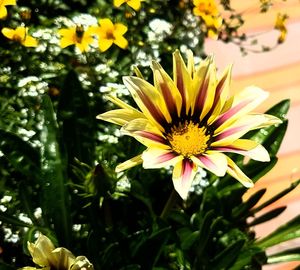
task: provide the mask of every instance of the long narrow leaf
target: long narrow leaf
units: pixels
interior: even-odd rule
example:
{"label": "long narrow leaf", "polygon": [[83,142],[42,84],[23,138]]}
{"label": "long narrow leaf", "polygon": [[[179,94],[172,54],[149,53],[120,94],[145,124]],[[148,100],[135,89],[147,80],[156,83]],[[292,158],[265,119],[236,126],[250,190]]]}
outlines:
{"label": "long narrow leaf", "polygon": [[293,219],[281,226],[276,230],[267,236],[256,242],[257,245],[262,248],[267,248],[286,241],[300,237],[300,214]]}
{"label": "long narrow leaf", "polygon": [[41,169],[42,173],[41,178],[42,183],[41,187],[42,193],[42,208],[49,224],[53,224],[57,237],[62,245],[69,246],[71,229],[70,222],[69,199],[67,192],[66,185],[65,168],[61,156],[58,141],[58,131],[57,124],[51,101],[48,96],[43,96],[41,105],[42,111],[42,127],[40,139],[42,144],[41,149]]}
{"label": "long narrow leaf", "polygon": [[272,219],[280,215],[286,208],[286,206],[282,206],[284,207],[279,207],[272,210],[256,218],[251,222],[247,225],[252,226],[257,225],[263,223]]}

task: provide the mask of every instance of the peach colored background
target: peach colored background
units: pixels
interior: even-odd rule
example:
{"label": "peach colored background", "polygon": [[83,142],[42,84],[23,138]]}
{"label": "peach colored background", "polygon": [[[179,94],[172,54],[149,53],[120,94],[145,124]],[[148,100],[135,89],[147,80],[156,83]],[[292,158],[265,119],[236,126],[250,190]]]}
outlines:
{"label": "peach colored background", "polygon": [[[224,44],[218,41],[208,40],[205,45],[205,49],[206,53],[214,53],[218,68],[222,71],[227,64],[234,62],[233,72],[232,91],[239,91],[245,86],[254,85],[258,86],[270,92],[270,97],[259,109],[259,111],[264,111],[281,100],[288,98],[291,100],[291,107],[287,117],[289,121],[288,130],[278,155],[279,160],[275,167],[265,176],[257,182],[254,188],[250,190],[248,195],[263,187],[267,187],[267,191],[262,200],[266,200],[273,194],[289,186],[292,181],[300,178],[300,0],[289,0],[285,2],[277,0],[273,1],[275,4],[269,13],[263,14],[259,14],[259,0],[232,0],[232,3],[235,8],[243,13],[246,22],[243,30],[251,35],[256,33],[260,44],[273,46],[276,42],[279,32],[273,29],[276,17],[278,12],[287,13],[289,16],[288,25],[288,33],[286,41],[275,49],[269,52],[261,53],[250,53],[246,56],[242,56],[237,46],[233,44]],[[277,218],[262,225],[258,225],[255,229],[259,238],[269,233],[296,215],[300,214],[300,186],[290,194],[279,201],[276,206],[272,205],[268,210],[283,205],[288,205],[287,210]],[[279,264],[264,267],[264,270],[288,270],[292,269],[296,266],[300,265],[300,261],[298,262]],[[295,240],[275,247],[275,250],[287,248],[290,248],[295,245],[300,246],[300,240]],[[268,250],[268,252],[273,252],[274,250]]]}

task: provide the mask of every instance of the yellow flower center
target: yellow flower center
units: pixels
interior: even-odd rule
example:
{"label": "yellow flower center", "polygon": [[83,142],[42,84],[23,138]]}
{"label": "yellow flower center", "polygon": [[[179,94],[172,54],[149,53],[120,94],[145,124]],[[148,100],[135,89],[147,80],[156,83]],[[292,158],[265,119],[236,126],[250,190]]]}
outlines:
{"label": "yellow flower center", "polygon": [[24,40],[20,35],[16,34],[14,34],[12,38],[13,41],[20,42],[20,43]]}
{"label": "yellow flower center", "polygon": [[113,39],[114,40],[115,39],[114,35],[113,30],[107,30],[106,34],[106,38],[109,39]]}
{"label": "yellow flower center", "polygon": [[206,134],[206,127],[199,127],[199,125],[192,122],[184,122],[175,127],[171,128],[171,132],[169,133],[167,137],[171,146],[173,150],[179,154],[183,155],[185,157],[189,157],[193,155],[197,155],[205,152],[207,148],[210,136]]}

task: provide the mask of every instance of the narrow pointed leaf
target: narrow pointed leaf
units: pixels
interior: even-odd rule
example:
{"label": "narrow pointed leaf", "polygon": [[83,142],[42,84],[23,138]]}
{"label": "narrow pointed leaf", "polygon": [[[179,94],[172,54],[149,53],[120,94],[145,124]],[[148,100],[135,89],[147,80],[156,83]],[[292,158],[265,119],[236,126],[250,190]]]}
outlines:
{"label": "narrow pointed leaf", "polygon": [[291,184],[290,186],[279,193],[272,197],[268,200],[262,204],[252,210],[251,209],[252,214],[259,212],[259,211],[275,202],[293,190],[300,184],[300,179]]}
{"label": "narrow pointed leaf", "polygon": [[209,269],[220,270],[227,269],[234,263],[238,256],[245,242],[246,241],[242,239],[235,242],[229,246],[215,257],[212,262],[211,264],[211,268]]}
{"label": "narrow pointed leaf", "polygon": [[52,105],[50,98],[47,96],[43,96],[41,104],[42,113],[42,129],[40,134],[41,148],[41,170],[42,172],[41,177],[42,209],[49,224],[53,224],[55,232],[60,243],[65,246],[69,246],[71,227],[70,222],[69,199],[67,192],[66,185],[66,173],[63,160],[62,161],[58,139],[58,127]]}
{"label": "narrow pointed leaf", "polygon": [[277,217],[278,216],[286,209],[286,206],[281,206],[283,207],[280,207],[273,209],[270,211],[256,218],[251,222],[247,225],[249,226],[252,226],[260,224],[270,220]]}
{"label": "narrow pointed leaf", "polygon": [[299,215],[294,218],[288,222],[281,226],[276,230],[267,236],[256,242],[257,245],[262,248],[267,248],[286,241],[300,237],[300,215]]}
{"label": "narrow pointed leaf", "polygon": [[292,248],[294,249],[283,250],[285,251],[281,252],[275,254],[269,255],[268,260],[268,264],[278,263],[296,261],[300,261],[300,248]]}
{"label": "narrow pointed leaf", "polygon": [[242,217],[246,217],[249,216],[249,209],[250,209],[255,205],[256,205],[265,193],[266,192],[266,188],[259,190],[255,193],[246,201],[233,209],[232,214],[233,218],[238,219]]}

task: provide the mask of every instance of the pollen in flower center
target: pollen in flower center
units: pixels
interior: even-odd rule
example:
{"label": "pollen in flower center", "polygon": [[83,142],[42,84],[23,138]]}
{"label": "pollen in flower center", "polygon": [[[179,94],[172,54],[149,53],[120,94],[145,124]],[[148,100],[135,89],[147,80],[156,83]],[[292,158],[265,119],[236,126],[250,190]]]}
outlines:
{"label": "pollen in flower center", "polygon": [[197,155],[203,153],[207,149],[208,143],[210,136],[205,134],[207,128],[203,127],[199,127],[199,125],[192,122],[185,122],[180,124],[177,126],[173,127],[167,137],[171,146],[173,150],[179,154],[183,155],[185,157],[189,157],[193,155]]}

